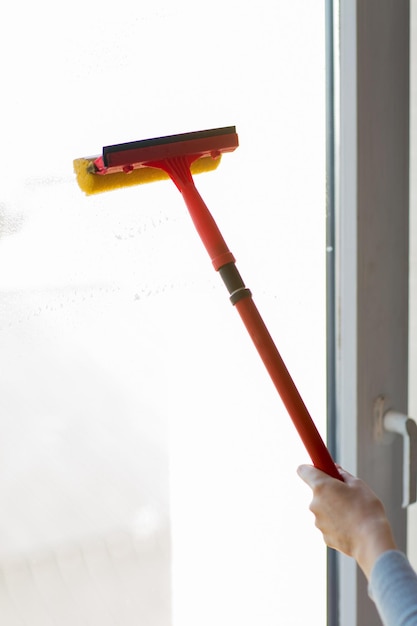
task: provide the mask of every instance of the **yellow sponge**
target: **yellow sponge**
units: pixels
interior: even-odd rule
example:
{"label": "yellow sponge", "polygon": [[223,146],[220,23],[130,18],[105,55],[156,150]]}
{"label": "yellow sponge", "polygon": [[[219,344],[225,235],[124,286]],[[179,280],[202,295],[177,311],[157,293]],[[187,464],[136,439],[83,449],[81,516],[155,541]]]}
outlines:
{"label": "yellow sponge", "polygon": [[[103,175],[96,174],[92,172],[93,159],[83,158],[73,160],[74,169],[79,187],[88,195],[91,195],[115,189],[168,179],[169,177],[167,173],[160,169],[148,167],[142,167],[134,170],[128,174],[121,172]],[[215,170],[218,166],[222,157],[214,158],[209,156],[205,156],[198,159],[191,164],[191,174],[195,174]]]}

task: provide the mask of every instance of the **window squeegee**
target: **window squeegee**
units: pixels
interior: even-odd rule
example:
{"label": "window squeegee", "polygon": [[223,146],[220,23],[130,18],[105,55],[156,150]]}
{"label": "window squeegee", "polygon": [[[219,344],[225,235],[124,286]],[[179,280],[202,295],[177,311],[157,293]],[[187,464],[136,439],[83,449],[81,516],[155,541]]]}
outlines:
{"label": "window squeegee", "polygon": [[195,227],[209,255],[215,270],[220,274],[230,294],[230,300],[238,312],[284,404],[314,465],[331,476],[341,479],[337,468],[313,421],[289,372],[253,300],[251,292],[246,286],[236,266],[236,262],[212,216],[194,184],[193,174],[216,168],[223,153],[234,151],[239,146],[235,126],[156,138],[104,147],[101,156],[74,160],[74,168],[80,188],[88,195],[108,190],[167,178],[171,178],[181,193]]}

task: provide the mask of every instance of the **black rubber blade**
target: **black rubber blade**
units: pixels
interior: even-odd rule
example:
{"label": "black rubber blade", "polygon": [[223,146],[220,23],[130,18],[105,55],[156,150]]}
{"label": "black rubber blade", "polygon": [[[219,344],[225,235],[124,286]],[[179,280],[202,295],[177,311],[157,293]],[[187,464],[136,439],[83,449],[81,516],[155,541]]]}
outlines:
{"label": "black rubber blade", "polygon": [[221,135],[236,134],[236,126],[225,127],[179,134],[136,141],[103,147],[103,157],[105,164],[107,155],[117,152],[129,151],[167,144],[204,139]]}

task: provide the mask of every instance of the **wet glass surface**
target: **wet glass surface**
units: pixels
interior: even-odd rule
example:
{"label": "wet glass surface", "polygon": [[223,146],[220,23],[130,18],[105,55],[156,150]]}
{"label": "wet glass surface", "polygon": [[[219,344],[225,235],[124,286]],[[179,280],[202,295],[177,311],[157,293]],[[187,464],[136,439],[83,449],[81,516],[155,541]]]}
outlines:
{"label": "wet glass surface", "polygon": [[[181,1],[174,4],[72,4],[65,7],[44,1],[21,9],[10,4],[0,30],[7,97],[2,104],[0,215],[0,538],[0,620],[5,626],[30,622],[16,607],[27,602],[33,624],[84,623],[100,623],[193,624],[274,624],[285,614],[286,624],[323,623],[325,607],[325,553],[307,509],[309,495],[295,474],[297,465],[309,459],[194,230],[177,189],[170,181],[85,198],[77,187],[72,171],[72,159],[100,153],[102,145],[236,124],[240,149],[224,157],[218,170],[195,177],[197,185],[237,259],[238,266],[321,432],[325,422],[324,220],[325,216],[324,147],[324,15],[312,2],[262,2],[255,8],[235,2],[197,5]],[[119,539],[126,555],[123,577],[131,573],[131,599],[139,588],[149,603],[132,600],[129,616],[113,565]],[[151,596],[143,580],[154,580],[160,595]],[[109,600],[105,613],[98,600],[96,586]],[[62,577],[71,570],[67,559],[74,559],[75,577]]]}

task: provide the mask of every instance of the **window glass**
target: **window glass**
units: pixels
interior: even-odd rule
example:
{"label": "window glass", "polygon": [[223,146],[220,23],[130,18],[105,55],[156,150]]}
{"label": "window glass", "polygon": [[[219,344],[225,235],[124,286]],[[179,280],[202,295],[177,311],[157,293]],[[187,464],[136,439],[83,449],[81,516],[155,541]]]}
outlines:
{"label": "window glass", "polygon": [[325,252],[324,9],[309,1],[213,2],[206,6],[186,1],[150,3],[55,3],[44,0],[23,7],[9,3],[0,26],[2,73],[0,228],[0,369],[0,507],[1,622],[30,619],[32,624],[57,624],[90,623],[147,624],[277,624],[325,623],[325,550],[307,509],[310,496],[295,474],[297,465],[309,459],[191,224],[179,193],[170,181],[87,197],[76,187],[71,159],[100,153],[103,145],[236,124],[241,144],[235,153],[224,156],[218,171],[196,176],[196,183],[237,259],[237,264],[321,432],[325,424]]}

